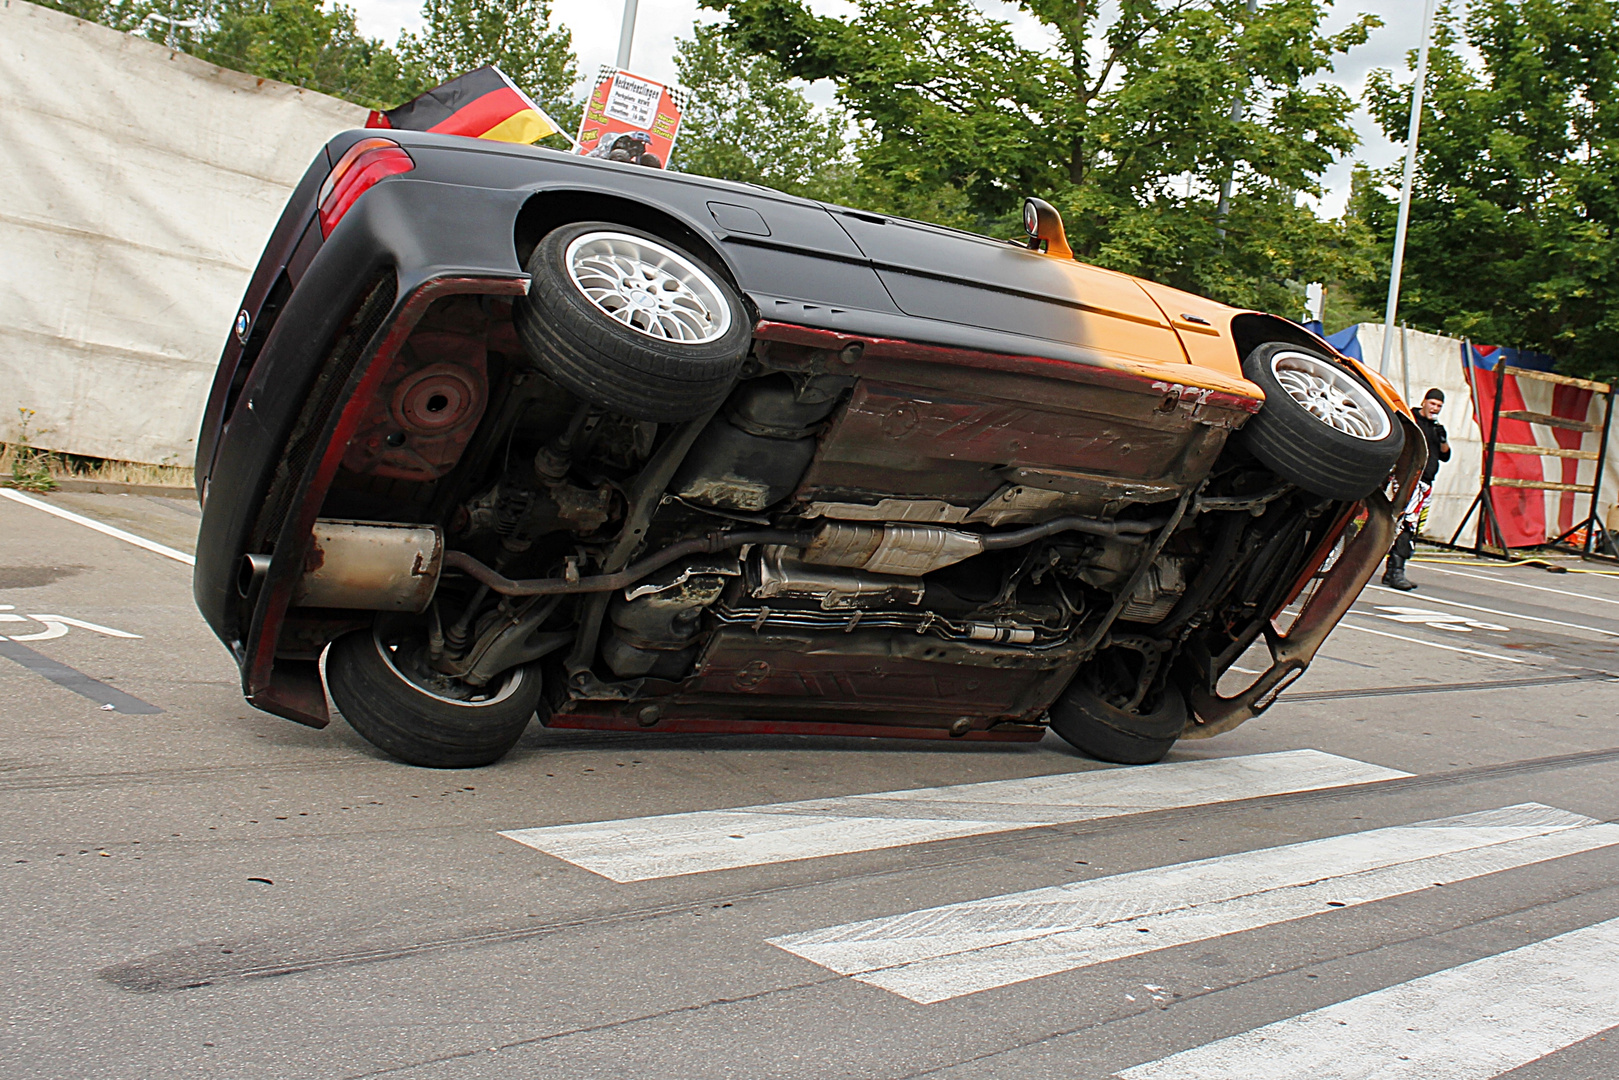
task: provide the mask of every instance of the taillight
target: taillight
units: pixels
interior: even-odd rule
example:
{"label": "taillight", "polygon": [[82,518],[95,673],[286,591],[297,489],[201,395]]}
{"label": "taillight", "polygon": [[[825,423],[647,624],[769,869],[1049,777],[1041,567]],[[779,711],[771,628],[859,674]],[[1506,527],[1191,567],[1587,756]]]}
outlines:
{"label": "taillight", "polygon": [[414,161],[398,144],[389,139],[374,137],[360,140],[348,149],[336,164],[322,186],[318,201],[318,212],[323,238],[328,237],[359,196],[379,181],[388,176],[410,171],[414,168]]}

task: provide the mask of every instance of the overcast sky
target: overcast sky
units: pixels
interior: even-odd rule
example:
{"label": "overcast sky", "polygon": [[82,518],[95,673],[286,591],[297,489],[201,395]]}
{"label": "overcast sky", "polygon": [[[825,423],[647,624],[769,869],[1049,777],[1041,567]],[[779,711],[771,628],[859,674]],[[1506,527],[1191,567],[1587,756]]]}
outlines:
{"label": "overcast sky", "polygon": [[[1419,44],[1423,4],[1416,0],[1338,0],[1328,19],[1328,30],[1340,29],[1363,11],[1379,14],[1385,25],[1373,33],[1371,40],[1342,60],[1334,78],[1358,99],[1369,70],[1387,66],[1404,73],[1406,53]],[[696,0],[640,0],[631,68],[656,79],[673,81],[673,43],[677,37],[689,36],[694,20],[719,21],[720,14],[698,10]],[[582,73],[590,74],[600,65],[614,62],[622,14],[622,0],[551,0],[554,19],[571,30]],[[420,0],[351,0],[363,33],[393,42],[402,30],[420,27]],[[1385,140],[1362,110],[1355,117],[1362,144],[1352,157],[1379,168],[1400,158],[1401,148]],[[1321,210],[1330,216],[1340,212],[1348,193],[1352,160],[1342,161],[1325,178],[1329,192]],[[844,0],[811,0],[813,8],[824,13],[846,13],[854,8]],[[1016,24],[1028,22],[1013,6],[994,0],[979,0]],[[823,103],[831,100],[830,88],[814,87],[810,96]]]}

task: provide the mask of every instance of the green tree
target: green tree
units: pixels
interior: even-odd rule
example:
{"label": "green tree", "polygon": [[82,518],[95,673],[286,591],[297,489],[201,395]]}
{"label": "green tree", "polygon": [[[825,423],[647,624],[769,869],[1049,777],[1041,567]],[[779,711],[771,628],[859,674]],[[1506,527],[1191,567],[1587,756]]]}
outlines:
{"label": "green tree", "polygon": [[191,51],[202,59],[248,73],[322,91],[363,105],[391,108],[406,88],[398,55],[380,40],[367,38],[359,32],[352,9],[335,2],[328,7],[323,0],[225,0],[204,10],[204,27]]}
{"label": "green tree", "polygon": [[173,45],[180,50],[223,67],[316,90],[372,107],[392,107],[411,91],[396,53],[380,40],[368,38],[359,32],[353,11],[341,3],[310,0],[45,0],[48,4],[76,16]]}
{"label": "green tree", "polygon": [[569,30],[560,26],[552,28],[549,0],[424,0],[425,27],[420,35],[404,34],[397,47],[404,60],[413,92],[419,93],[453,77],[488,64],[495,64],[562,125],[577,128],[581,106],[574,92],[579,73]]}
{"label": "green tree", "polygon": [[675,61],[681,81],[694,95],[682,120],[672,168],[735,181],[756,183],[809,197],[836,200],[846,197],[853,172],[844,135],[849,119],[840,109],[821,114],[795,86],[775,59],[736,48],[717,27],[697,25],[692,38],[677,42]]}
{"label": "green tree", "polygon": [[[1612,0],[1474,0],[1464,20],[1443,13],[1432,49],[1402,283],[1401,316],[1424,328],[1482,341],[1552,352],[1569,372],[1610,377],[1619,375],[1613,342],[1619,331],[1619,2]],[[1356,207],[1384,245],[1378,271],[1364,286],[1366,300],[1382,304],[1396,219],[1396,169],[1381,175],[1384,186],[1360,190]],[[1383,70],[1368,83],[1371,112],[1391,139],[1405,140],[1411,89]],[[1463,40],[1477,52],[1482,64],[1470,65],[1460,54]]]}
{"label": "green tree", "polygon": [[550,27],[549,0],[424,0],[424,32],[402,35],[396,49],[360,33],[352,9],[335,0],[185,0],[43,0],[81,18],[144,35],[221,66],[314,89],[371,107],[389,108],[466,71],[494,62],[565,127],[577,126],[581,107],[574,93],[578,70],[568,30]]}
{"label": "green tree", "polygon": [[971,0],[863,0],[852,18],[815,16],[801,0],[702,0],[729,13],[728,33],[745,46],[776,58],[793,77],[835,79],[841,99],[871,135],[857,150],[867,190],[887,209],[1009,233],[1023,194],[1051,198],[1067,215],[1071,241],[1082,258],[1238,303],[1292,312],[1301,303],[1302,281],[1362,273],[1355,235],[1299,206],[1300,194],[1318,194],[1323,171],[1357,141],[1346,120],[1354,105],[1339,88],[1319,81],[1338,55],[1363,42],[1378,20],[1364,14],[1336,36],[1321,32],[1326,0],[1273,0],[1251,11],[1244,0],[1122,0],[1106,8],[1092,0],[1019,0],[1018,7],[1037,21],[1051,44],[1031,48]]}

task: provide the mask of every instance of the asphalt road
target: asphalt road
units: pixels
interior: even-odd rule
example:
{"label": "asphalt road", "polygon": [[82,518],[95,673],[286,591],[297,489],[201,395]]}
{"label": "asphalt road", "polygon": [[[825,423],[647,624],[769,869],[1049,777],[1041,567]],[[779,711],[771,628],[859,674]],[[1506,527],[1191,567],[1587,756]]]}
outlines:
{"label": "asphalt road", "polygon": [[[186,564],[8,498],[0,500],[0,899],[5,915],[3,1075],[20,1077],[780,1078],[1382,1078],[1614,1080],[1619,1066],[1619,772],[1619,578],[1456,560],[1414,565],[1415,594],[1369,589],[1307,676],[1270,713],[1216,740],[1182,743],[1164,765],[1121,771],[1079,758],[1053,737],[1024,747],[831,739],[606,735],[533,729],[499,766],[465,773],[416,770],[380,758],[339,720],[316,732],[246,708],[230,660],[193,610]],[[183,500],[59,494],[45,501],[186,551],[197,511]]]}

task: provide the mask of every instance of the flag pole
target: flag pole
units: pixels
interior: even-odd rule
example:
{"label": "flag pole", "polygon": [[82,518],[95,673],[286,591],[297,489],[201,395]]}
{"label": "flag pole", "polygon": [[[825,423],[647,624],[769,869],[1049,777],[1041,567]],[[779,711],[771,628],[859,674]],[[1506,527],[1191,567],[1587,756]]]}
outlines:
{"label": "flag pole", "polygon": [[1412,94],[1412,102],[1408,130],[1407,147],[1385,316],[1382,351],[1379,374],[1387,375],[1392,352],[1394,324],[1398,305],[1405,246],[1409,222],[1409,210],[1414,175],[1434,6],[1434,0],[1427,0],[1425,5],[1420,49]]}
{"label": "flag pole", "polygon": [[627,69],[630,64],[633,37],[637,13],[638,0],[624,0],[624,4],[620,37],[618,47],[616,65],[619,69]]}

